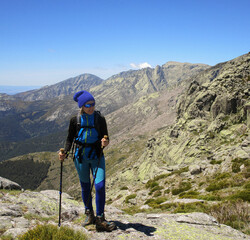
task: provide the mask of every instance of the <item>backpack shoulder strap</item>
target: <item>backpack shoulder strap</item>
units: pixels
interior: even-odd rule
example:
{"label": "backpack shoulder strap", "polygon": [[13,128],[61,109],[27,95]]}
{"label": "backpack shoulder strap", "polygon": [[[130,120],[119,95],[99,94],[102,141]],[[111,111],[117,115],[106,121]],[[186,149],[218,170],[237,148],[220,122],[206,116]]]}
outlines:
{"label": "backpack shoulder strap", "polygon": [[79,131],[80,131],[81,127],[81,115],[79,112],[76,117],[77,123],[77,136]]}
{"label": "backpack shoulder strap", "polygon": [[77,136],[81,128],[86,128],[84,127],[91,128],[95,128],[96,124],[96,122],[97,124],[99,120],[95,120],[100,116],[100,112],[98,112],[99,116],[98,117],[95,111],[94,122],[94,126],[82,126],[81,117],[81,116],[80,112],[79,112],[76,117],[76,121],[77,125],[76,124],[77,132]]}
{"label": "backpack shoulder strap", "polygon": [[[95,114],[94,117],[94,129],[95,127],[98,132],[100,136],[101,121],[102,117],[102,116],[100,112],[101,111],[95,111],[94,114]],[[81,128],[81,115],[79,112],[76,117],[77,124],[76,128],[77,126],[77,132],[76,136],[78,136],[78,134]]]}

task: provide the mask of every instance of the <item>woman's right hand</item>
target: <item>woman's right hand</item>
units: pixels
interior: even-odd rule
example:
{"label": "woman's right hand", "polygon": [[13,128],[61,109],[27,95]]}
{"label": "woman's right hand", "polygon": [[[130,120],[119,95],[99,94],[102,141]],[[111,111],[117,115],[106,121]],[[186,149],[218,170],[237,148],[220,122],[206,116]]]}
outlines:
{"label": "woman's right hand", "polygon": [[59,159],[62,163],[66,157],[66,155],[64,149],[60,149],[58,154],[59,158]]}

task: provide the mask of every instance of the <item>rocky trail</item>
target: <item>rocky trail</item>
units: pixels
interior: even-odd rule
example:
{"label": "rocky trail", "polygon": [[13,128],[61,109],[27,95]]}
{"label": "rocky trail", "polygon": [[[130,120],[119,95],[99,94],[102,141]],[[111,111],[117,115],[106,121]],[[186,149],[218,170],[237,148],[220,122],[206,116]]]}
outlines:
{"label": "rocky trail", "polygon": [[[156,213],[154,214],[140,213],[133,215],[129,215],[118,209],[108,205],[106,208],[106,219],[113,222],[117,225],[117,229],[111,232],[97,232],[94,225],[90,225],[85,228],[82,227],[84,208],[83,204],[76,201],[66,193],[62,193],[62,222],[61,226],[68,226],[76,230],[80,230],[89,236],[89,239],[101,240],[108,239],[171,239],[187,240],[189,239],[210,240],[250,239],[250,237],[228,226],[219,224],[215,218],[203,213],[173,214]],[[24,233],[38,224],[48,223],[58,225],[58,207],[59,193],[55,190],[47,190],[39,192],[14,190],[1,190],[0,195],[0,233],[3,236],[11,235],[16,240],[17,236]],[[4,178],[0,178],[0,188],[11,189],[18,189],[19,185],[12,182]]]}

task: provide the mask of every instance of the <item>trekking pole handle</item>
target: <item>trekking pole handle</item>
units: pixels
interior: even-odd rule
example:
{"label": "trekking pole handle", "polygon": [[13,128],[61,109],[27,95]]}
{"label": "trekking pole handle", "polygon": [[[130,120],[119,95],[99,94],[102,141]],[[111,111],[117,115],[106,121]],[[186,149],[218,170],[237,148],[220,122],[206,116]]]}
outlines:
{"label": "trekking pole handle", "polygon": [[64,148],[60,148],[59,153],[61,154],[65,154],[65,158],[68,158],[69,153],[67,152],[65,152]]}
{"label": "trekking pole handle", "polygon": [[60,151],[63,155],[65,152],[64,148],[60,148]]}

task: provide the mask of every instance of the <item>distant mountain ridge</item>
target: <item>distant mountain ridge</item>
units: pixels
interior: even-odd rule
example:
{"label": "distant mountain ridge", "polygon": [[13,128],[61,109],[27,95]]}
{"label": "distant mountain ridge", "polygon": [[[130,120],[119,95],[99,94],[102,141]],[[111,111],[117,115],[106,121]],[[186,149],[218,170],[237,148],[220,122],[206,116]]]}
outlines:
{"label": "distant mountain ridge", "polygon": [[132,70],[120,73],[113,76],[109,78],[101,84],[91,89],[91,90],[95,97],[98,101],[98,105],[101,109],[105,109],[109,105],[109,111],[107,112],[112,112],[124,106],[137,100],[145,95],[161,91],[175,87],[180,83],[210,67],[209,65],[202,64],[180,63],[170,62],[161,66],[157,66],[154,68],[145,68],[138,70]]}
{"label": "distant mountain ridge", "polygon": [[[59,83],[36,90],[30,91],[7,97],[3,96],[0,99],[0,121],[2,128],[0,134],[1,158],[5,159],[9,157],[17,156],[19,152],[23,154],[32,150],[35,151],[42,151],[51,150],[60,144],[61,140],[65,138],[65,133],[70,117],[78,111],[77,105],[72,99],[73,93],[80,90],[88,90],[94,95],[97,103],[97,110],[99,110],[105,115],[111,114],[115,111],[120,109],[128,104],[132,104],[137,101],[142,97],[177,86],[181,82],[194,75],[208,68],[208,65],[199,64],[177,63],[167,63],[165,66],[153,68],[147,68],[139,70],[123,72],[113,76],[105,81],[93,75],[88,74],[84,74],[74,78],[68,79]],[[138,113],[136,121],[140,121],[142,115]],[[58,140],[54,139],[51,135],[60,136]],[[19,151],[8,151],[14,147]],[[43,140],[37,145],[41,136]],[[51,138],[58,142],[51,142]]]}
{"label": "distant mountain ridge", "polygon": [[[112,76],[106,80],[104,80],[92,74],[83,74],[76,77],[73,77],[52,85],[45,86],[39,89],[32,90],[16,94],[13,96],[26,101],[46,100],[62,96],[66,96],[81,90],[85,90],[89,91],[91,89],[97,96],[100,92],[99,89],[103,90],[105,91],[111,84],[116,86],[118,82],[121,88],[116,90],[122,90],[123,88],[130,89],[130,93],[134,94],[138,97],[142,93],[144,94],[162,90],[168,87],[192,76],[210,67],[209,65],[203,64],[199,64],[183,63],[170,61],[161,66],[157,65],[156,68],[146,68],[138,70],[129,70]],[[122,99],[125,100],[129,94],[125,93],[126,89],[121,95],[127,96]],[[105,95],[110,95],[110,92]]]}
{"label": "distant mountain ridge", "polygon": [[76,77],[70,78],[61,82],[51,85],[43,87],[39,89],[29,91],[16,94],[15,93],[15,97],[19,98],[25,101],[47,100],[55,98],[59,96],[66,96],[78,91],[83,90],[89,90],[89,89],[102,83],[104,80],[94,75],[90,74],[83,74]]}

